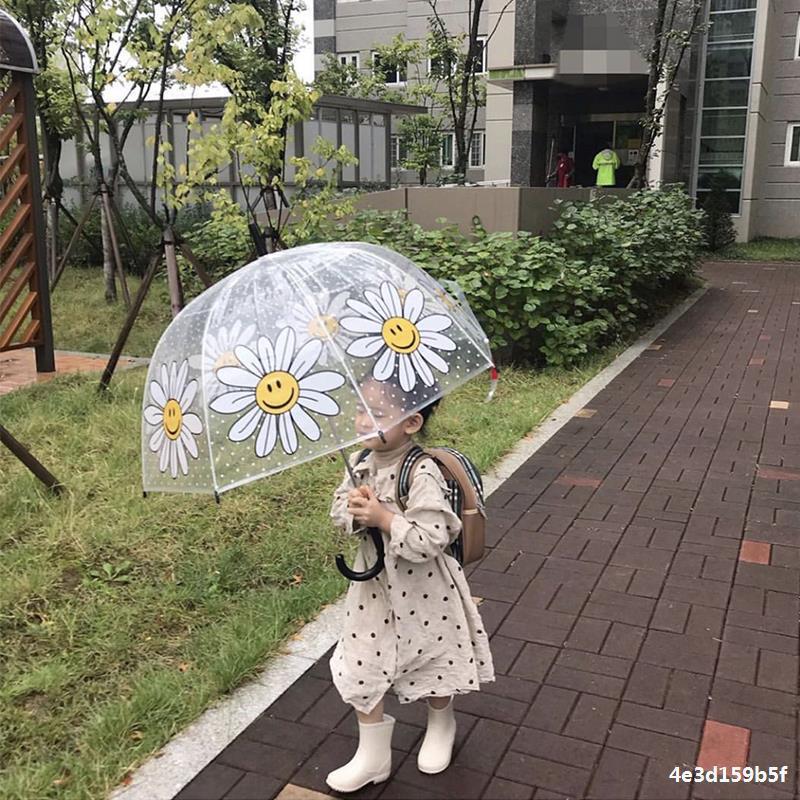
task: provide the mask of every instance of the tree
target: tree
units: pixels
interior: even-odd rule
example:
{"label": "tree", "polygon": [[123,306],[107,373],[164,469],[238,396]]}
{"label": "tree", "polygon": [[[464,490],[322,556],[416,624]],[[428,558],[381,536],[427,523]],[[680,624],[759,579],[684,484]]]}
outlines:
{"label": "tree", "polygon": [[417,171],[420,185],[425,185],[429,169],[439,165],[442,145],[442,117],[427,114],[405,117],[400,121],[398,133],[400,137],[402,146],[400,162],[403,168]]}
{"label": "tree", "polygon": [[713,252],[722,249],[735,242],[735,233],[728,199],[729,195],[725,190],[729,183],[723,174],[712,177],[710,191],[703,205],[704,219],[703,224],[705,240],[705,246]]}
{"label": "tree", "polygon": [[454,172],[458,177],[466,174],[470,149],[477,121],[478,109],[485,104],[486,87],[481,63],[485,60],[485,50],[489,45],[505,12],[513,0],[507,0],[500,10],[494,25],[483,40],[479,35],[480,18],[484,7],[484,0],[475,0],[469,3],[466,30],[455,34],[448,29],[444,14],[439,10],[439,0],[427,0],[433,14],[429,21],[430,50],[432,58],[449,67],[441,71],[447,108],[453,128],[455,150]]}
{"label": "tree", "polygon": [[642,118],[643,138],[629,187],[638,188],[646,185],[647,167],[653,146],[663,130],[663,122],[668,100],[686,52],[690,48],[694,38],[704,27],[701,16],[704,6],[704,0],[658,0],[652,31],[652,41],[647,54],[649,64],[648,83],[645,98],[645,111]]}

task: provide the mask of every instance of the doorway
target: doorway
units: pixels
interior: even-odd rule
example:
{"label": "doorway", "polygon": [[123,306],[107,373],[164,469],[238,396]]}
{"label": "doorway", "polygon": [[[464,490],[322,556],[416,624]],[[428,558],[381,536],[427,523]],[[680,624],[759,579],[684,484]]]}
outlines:
{"label": "doorway", "polygon": [[591,121],[589,122],[580,122],[576,125],[575,138],[575,183],[580,186],[594,186],[596,181],[596,174],[591,165],[596,154],[611,142],[613,147],[614,121]]}

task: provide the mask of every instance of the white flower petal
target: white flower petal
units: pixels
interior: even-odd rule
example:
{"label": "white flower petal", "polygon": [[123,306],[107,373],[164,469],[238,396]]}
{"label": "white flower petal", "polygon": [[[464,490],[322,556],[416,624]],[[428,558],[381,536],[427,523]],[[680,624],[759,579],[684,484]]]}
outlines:
{"label": "white flower petal", "polygon": [[146,423],[153,426],[161,426],[163,423],[163,408],[159,408],[151,405],[145,408],[143,415]]}
{"label": "white flower petal", "polygon": [[306,438],[312,441],[318,441],[321,436],[321,432],[319,426],[309,414],[299,404],[294,406],[290,412],[293,421]]}
{"label": "white flower petal", "polygon": [[438,332],[449,328],[453,323],[451,318],[441,314],[431,314],[419,320],[416,324],[420,332]]}
{"label": "white flower petal", "polygon": [[200,417],[192,413],[183,415],[183,425],[191,434],[198,435],[202,433],[202,423]]}
{"label": "white flower petal", "polygon": [[234,354],[241,365],[250,373],[260,379],[264,374],[261,362],[255,352],[248,347],[243,345],[237,345],[234,350]]}
{"label": "white flower petal", "polygon": [[150,385],[150,394],[153,401],[157,406],[163,410],[168,400],[165,392],[160,383],[155,380],[151,380]]}
{"label": "white flower petal", "polygon": [[314,412],[328,416],[334,416],[338,414],[340,410],[336,401],[321,392],[305,389],[302,388],[298,399],[298,404]]}
{"label": "white flower petal", "polygon": [[164,393],[167,398],[172,397],[169,393],[169,370],[166,364],[161,364],[161,375],[160,386]]}
{"label": "white flower petal", "polygon": [[392,317],[398,317],[402,315],[402,302],[397,288],[385,280],[380,289],[382,298]]}
{"label": "white flower petal", "polygon": [[161,472],[165,472],[169,464],[170,445],[171,443],[167,437],[165,436],[161,447],[159,463],[159,468]]}
{"label": "white flower petal", "polygon": [[425,361],[440,372],[445,374],[449,372],[449,366],[437,353],[421,343],[417,351]]}
{"label": "white flower petal", "polygon": [[314,390],[322,392],[330,391],[341,387],[345,382],[345,378],[341,374],[330,371],[321,371],[305,377],[298,382],[301,392],[308,390]]}
{"label": "white flower petal", "polygon": [[293,454],[298,449],[298,440],[296,432],[289,413],[284,413],[278,416],[278,424],[280,435],[281,444],[286,454],[289,455]]}
{"label": "white flower petal", "polygon": [[256,406],[238,419],[231,427],[228,433],[228,438],[234,442],[242,442],[251,436],[255,431],[259,421],[264,415],[260,407]]}
{"label": "white flower petal", "polygon": [[189,367],[188,360],[183,360],[177,374],[174,398],[180,398],[185,388],[188,375],[188,371]]}
{"label": "white flower petal", "polygon": [[348,292],[344,291],[335,296],[331,301],[327,309],[326,313],[335,317],[338,317],[345,309],[348,297]]}
{"label": "white flower petal", "polygon": [[388,317],[384,317],[382,318],[379,312],[360,300],[354,299],[347,299],[347,305],[351,309],[366,318],[382,324]]}
{"label": "white flower petal", "polygon": [[[185,476],[188,475],[188,464],[182,437],[173,442],[176,452],[181,473]],[[177,475],[173,476],[177,478]]]}
{"label": "white flower petal", "polygon": [[299,381],[316,364],[323,349],[323,342],[317,339],[313,339],[304,344],[297,353],[292,362],[288,371]]}
{"label": "white flower petal", "polygon": [[356,339],[348,346],[346,351],[347,355],[361,358],[370,357],[376,354],[385,344],[382,336],[369,336]]}
{"label": "white flower petal", "polygon": [[185,428],[181,432],[180,439],[186,449],[192,457],[192,458],[197,459],[199,455],[197,443],[191,433]]}
{"label": "white flower petal", "polygon": [[173,478],[174,479],[178,477],[178,467],[177,446],[177,442],[170,440],[168,444],[169,456],[169,463],[170,473]]}
{"label": "white flower petal", "polygon": [[192,380],[182,389],[182,393],[178,400],[179,406],[184,413],[190,408],[196,395],[198,384],[196,380]]}
{"label": "white flower petal", "polygon": [[233,387],[255,389],[258,385],[261,378],[249,371],[240,367],[225,366],[219,369],[216,374],[217,380],[224,385]]}
{"label": "white flower petal", "polygon": [[263,374],[267,374],[275,370],[275,357],[274,350],[270,341],[267,337],[260,337],[257,346],[259,356],[263,369]]}
{"label": "white flower petal", "polygon": [[422,312],[424,305],[424,298],[423,294],[418,288],[414,288],[405,297],[403,308],[403,316],[413,323],[416,323]]}
{"label": "white flower petal", "polygon": [[453,351],[456,349],[456,345],[454,341],[448,337],[440,333],[425,331],[420,334],[421,342],[430,347],[433,347],[440,350]]}
{"label": "white flower petal", "polygon": [[376,362],[373,368],[373,377],[379,381],[384,381],[390,378],[394,372],[395,366],[395,352],[387,347],[384,352]]}
{"label": "white flower petal", "polygon": [[275,370],[288,371],[295,349],[295,334],[292,328],[287,327],[283,329],[276,340],[275,349]]}
{"label": "white flower petal", "polygon": [[428,365],[418,352],[415,351],[410,355],[414,368],[424,384],[429,387],[434,385],[435,380],[432,371]]}
{"label": "white flower petal", "polygon": [[165,437],[165,432],[163,427],[159,427],[151,436],[148,445],[150,451],[154,453],[159,450]]}
{"label": "white flower petal", "polygon": [[342,328],[350,332],[357,333],[379,334],[382,329],[382,323],[363,317],[344,317],[338,321]]}
{"label": "white flower petal", "polygon": [[169,377],[169,387],[168,392],[170,398],[177,398],[177,362],[173,361],[170,366]]}
{"label": "white flower petal", "polygon": [[401,388],[406,392],[411,392],[414,388],[416,384],[416,374],[413,368],[411,360],[406,354],[399,355],[399,375]]}
{"label": "white flower petal", "polygon": [[365,290],[364,295],[367,301],[371,304],[373,308],[381,317],[384,322],[394,316],[390,311],[389,308],[378,294],[371,290]]}
{"label": "white flower petal", "polygon": [[251,390],[246,391],[235,391],[227,392],[217,397],[209,404],[209,408],[213,411],[223,414],[229,414],[238,413],[257,401],[256,400],[255,392]]}
{"label": "white flower petal", "polygon": [[273,414],[264,415],[266,418],[260,428],[256,441],[255,448],[256,456],[260,458],[268,456],[274,448],[277,438],[277,423],[276,418]]}

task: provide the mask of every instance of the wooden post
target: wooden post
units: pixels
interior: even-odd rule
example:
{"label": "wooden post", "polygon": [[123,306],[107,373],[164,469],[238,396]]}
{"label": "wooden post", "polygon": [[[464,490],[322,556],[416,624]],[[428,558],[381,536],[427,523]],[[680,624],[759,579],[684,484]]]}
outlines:
{"label": "wooden post", "polygon": [[153,255],[143,278],[132,306],[129,311],[111,354],[100,381],[99,390],[101,392],[107,389],[109,385],[131,330],[139,313],[161,260],[163,250],[160,246]]}
{"label": "wooden post", "polygon": [[112,214],[108,191],[108,187],[102,183],[100,190],[103,205],[106,215],[106,219],[116,269],[121,286],[127,310],[131,308],[131,300],[123,268],[116,231]]}
{"label": "wooden post", "polygon": [[8,448],[34,475],[52,491],[57,494],[61,493],[65,488],[58,479],[54,476],[15,438],[10,433],[4,426],[0,425],[0,442]]}
{"label": "wooden post", "polygon": [[163,233],[164,250],[167,269],[167,274],[172,314],[173,318],[177,316],[183,308],[184,302],[183,292],[177,263],[174,232],[171,226],[167,225]]}

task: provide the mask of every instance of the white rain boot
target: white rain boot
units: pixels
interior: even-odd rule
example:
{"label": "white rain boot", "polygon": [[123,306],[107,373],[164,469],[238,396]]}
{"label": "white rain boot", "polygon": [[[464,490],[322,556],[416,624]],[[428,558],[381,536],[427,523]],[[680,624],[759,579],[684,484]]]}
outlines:
{"label": "white rain boot", "polygon": [[450,765],[456,732],[453,697],[451,696],[448,705],[441,709],[435,709],[428,703],[428,719],[426,733],[418,755],[417,763],[419,771],[429,774],[435,774],[443,771]]}
{"label": "white rain boot", "polygon": [[395,719],[384,713],[382,722],[370,724],[359,723],[359,741],[357,750],[353,758],[346,764],[328,774],[326,781],[331,788],[340,792],[353,792],[370,783],[379,783],[388,779],[391,771],[392,756],[391,743]]}

